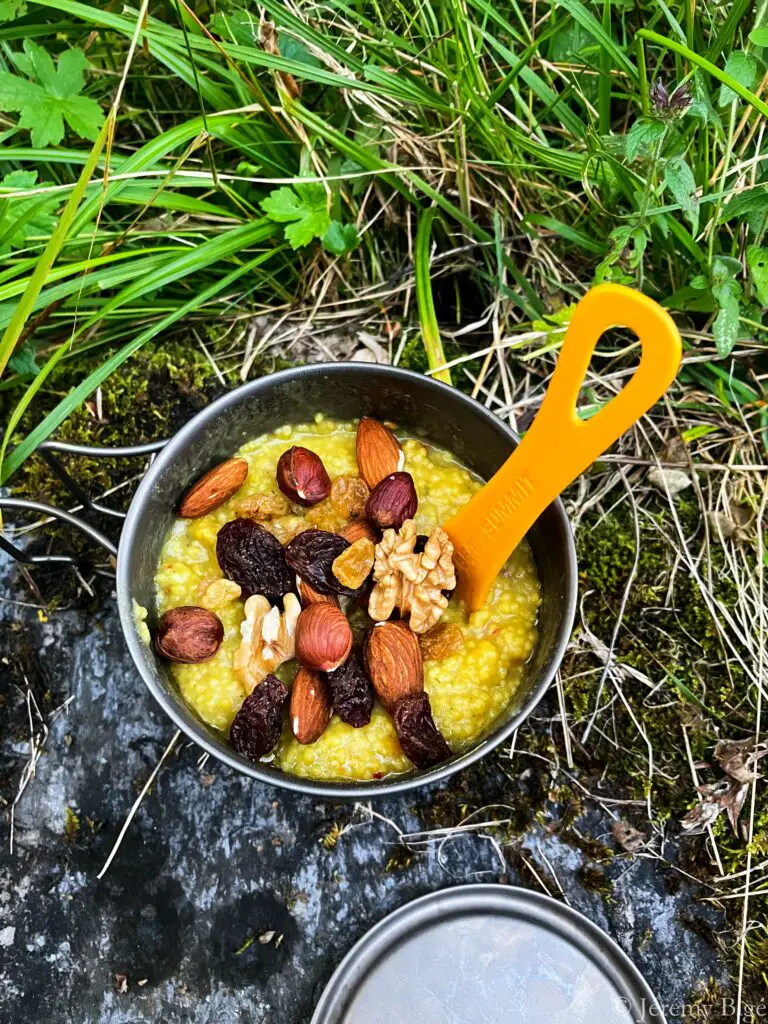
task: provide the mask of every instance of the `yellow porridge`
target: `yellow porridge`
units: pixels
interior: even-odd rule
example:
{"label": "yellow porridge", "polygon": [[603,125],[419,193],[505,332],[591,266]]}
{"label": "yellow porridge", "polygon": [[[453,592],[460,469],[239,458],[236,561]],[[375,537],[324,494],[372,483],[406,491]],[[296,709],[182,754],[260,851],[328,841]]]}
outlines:
{"label": "yellow porridge", "polygon": [[[259,728],[278,728],[275,744],[264,758],[288,773],[316,779],[372,779],[412,769],[405,745],[419,764],[424,747],[400,742],[416,717],[432,709],[424,742],[432,750],[438,733],[453,755],[476,742],[513,701],[537,638],[538,580],[527,544],[518,547],[495,582],[483,609],[471,614],[439,587],[451,576],[451,546],[439,527],[470,499],[482,484],[448,455],[411,438],[397,439],[376,423],[371,467],[359,465],[361,439],[358,424],[318,418],[313,423],[284,427],[248,442],[207,484],[205,478],[189,492],[163,549],[156,577],[158,614],[177,612],[181,628],[155,632],[155,647],[170,660],[170,671],[185,700],[205,722],[237,739],[235,719],[249,693],[265,698],[255,712]],[[256,594],[222,558],[221,529],[236,519],[243,537],[265,543],[270,559],[288,551],[291,594],[283,574],[275,593]],[[338,685],[350,685],[370,676],[373,686],[367,723],[355,727],[337,714]],[[297,654],[306,671],[301,692],[287,698],[278,683],[270,684],[284,704],[269,709],[261,682],[268,670],[290,691],[298,670]],[[393,659],[374,657],[369,631],[392,649]],[[195,633],[192,652],[184,646],[199,622],[209,627]],[[376,484],[379,468],[395,470]]]}

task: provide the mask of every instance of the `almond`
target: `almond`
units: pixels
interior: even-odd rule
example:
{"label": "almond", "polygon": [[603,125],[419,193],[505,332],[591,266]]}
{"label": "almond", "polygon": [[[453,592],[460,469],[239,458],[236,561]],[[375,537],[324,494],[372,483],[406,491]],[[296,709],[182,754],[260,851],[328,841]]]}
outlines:
{"label": "almond", "polygon": [[375,625],[368,635],[365,650],[366,666],[378,698],[391,714],[399,700],[406,696],[419,693],[423,690],[423,664],[418,639],[405,623],[397,621],[385,621]]}
{"label": "almond", "polygon": [[374,526],[365,519],[358,519],[349,523],[339,531],[339,535],[352,544],[361,539],[367,539],[376,544],[380,538],[380,534]]}
{"label": "almond", "polygon": [[181,606],[170,609],[163,614],[155,631],[155,646],[159,654],[171,661],[183,663],[198,663],[209,659],[217,652],[224,638],[224,630],[222,622],[212,611],[196,606]]}
{"label": "almond", "polygon": [[326,603],[339,608],[339,603],[338,596],[334,594],[328,595],[321,594],[299,577],[297,575],[297,588],[303,607],[318,603]]}
{"label": "almond", "polygon": [[221,463],[212,469],[201,478],[187,491],[179,506],[179,516],[186,518],[199,518],[209,513],[234,495],[242,485],[248,473],[248,464],[245,459],[233,458]]}
{"label": "almond", "polygon": [[326,603],[313,603],[304,609],[299,618],[296,631],[296,657],[303,666],[319,671],[331,671],[342,665],[350,653],[353,638],[351,628],[344,613],[336,606]]}
{"label": "almond", "polygon": [[356,439],[356,454],[359,471],[361,476],[369,488],[373,489],[385,477],[401,469],[404,462],[404,455],[394,434],[377,420],[364,416],[359,422]]}
{"label": "almond", "polygon": [[294,679],[291,696],[290,709],[290,717],[292,730],[299,744],[312,744],[322,735],[331,717],[332,709],[328,685],[319,673],[301,666]]}

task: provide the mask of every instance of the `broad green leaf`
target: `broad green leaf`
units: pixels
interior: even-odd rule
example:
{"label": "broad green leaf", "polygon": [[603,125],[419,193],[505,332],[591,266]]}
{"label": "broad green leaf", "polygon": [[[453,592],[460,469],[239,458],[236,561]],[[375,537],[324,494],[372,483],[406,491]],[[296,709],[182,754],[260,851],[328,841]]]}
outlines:
{"label": "broad green leaf", "polygon": [[327,207],[327,197],[323,186],[316,183],[295,184],[293,188],[283,186],[272,191],[260,204],[264,211],[271,220],[287,224],[284,236],[294,250],[310,243],[314,239],[323,237],[330,226],[330,218]]}
{"label": "broad green leaf", "polygon": [[736,217],[741,218],[752,213],[763,213],[768,212],[768,188],[762,184],[738,194],[737,194],[723,207],[719,216],[718,223],[724,223]]}
{"label": "broad green leaf", "polygon": [[16,350],[9,360],[8,366],[17,374],[27,376],[34,375],[39,372],[39,367],[36,362],[36,352],[34,347],[30,342],[26,342]]}
{"label": "broad green leaf", "polygon": [[753,45],[763,47],[768,47],[768,27],[754,28],[749,36],[749,40]]}
{"label": "broad green leaf", "polygon": [[749,269],[757,299],[762,307],[768,308],[768,248],[755,245],[749,245],[746,251],[746,261]]}
{"label": "broad green leaf", "polygon": [[22,17],[27,12],[27,5],[25,0],[0,0],[0,22],[9,21]]}
{"label": "broad green leaf", "polygon": [[337,256],[343,255],[355,249],[359,243],[360,239],[356,226],[352,224],[341,224],[338,220],[332,219],[322,239],[323,248]]}
{"label": "broad green leaf", "polygon": [[81,137],[95,141],[104,119],[101,109],[95,100],[78,94],[84,85],[84,73],[89,64],[81,50],[75,49],[66,50],[60,55],[57,67],[45,49],[30,39],[25,39],[23,52],[12,53],[13,62],[26,78],[7,71],[0,71],[0,111],[20,113],[19,128],[30,129],[32,145],[39,147],[60,143],[64,136],[64,121]]}
{"label": "broad green leaf", "polygon": [[[743,51],[738,50],[733,52],[728,56],[724,71],[741,85],[751,90],[757,76],[758,64],[755,57]],[[719,95],[719,105],[722,106],[738,99],[737,93],[727,85],[721,84]]]}
{"label": "broad green leaf", "polygon": [[[35,235],[45,237],[51,234],[56,220],[51,214],[58,207],[60,200],[56,195],[35,196],[14,200],[11,194],[3,194],[0,190],[0,255],[5,255],[13,249],[22,248],[28,236]],[[37,181],[37,172],[17,170],[6,175],[0,183],[0,189],[28,190],[34,188]]]}
{"label": "broad green leaf", "polygon": [[737,340],[739,325],[739,300],[741,296],[741,289],[733,275],[734,269],[730,261],[722,257],[715,257],[712,268],[711,290],[718,307],[718,313],[712,326],[717,351],[722,358],[730,354]]}
{"label": "broad green leaf", "polygon": [[692,170],[682,156],[675,156],[666,160],[664,168],[664,182],[690,221],[694,235],[697,231],[699,219],[699,202],[695,194],[696,188],[696,182]]}
{"label": "broad green leaf", "polygon": [[654,148],[663,136],[666,128],[660,121],[656,120],[641,118],[632,125],[626,137],[626,156],[628,161],[632,162],[640,155],[646,153]]}

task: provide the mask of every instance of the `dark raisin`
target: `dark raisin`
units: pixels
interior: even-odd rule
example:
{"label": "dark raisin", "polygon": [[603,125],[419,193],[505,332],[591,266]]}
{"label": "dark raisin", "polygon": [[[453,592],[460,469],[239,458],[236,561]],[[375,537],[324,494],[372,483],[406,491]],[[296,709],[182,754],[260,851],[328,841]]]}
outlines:
{"label": "dark raisin", "polygon": [[216,546],[217,561],[226,577],[240,585],[244,599],[256,594],[262,594],[273,603],[279,602],[285,594],[294,590],[294,578],[287,563],[284,549],[278,540],[265,528],[251,519],[237,518],[225,524],[218,532]]}
{"label": "dark raisin", "polygon": [[252,761],[256,761],[273,750],[281,736],[282,728],[282,708],[288,697],[288,691],[281,681],[273,675],[268,675],[244,701],[234,720],[230,729],[230,740],[234,750]]}
{"label": "dark raisin", "polygon": [[333,561],[350,546],[348,541],[336,534],[317,529],[310,529],[302,532],[292,539],[286,547],[285,552],[288,564],[300,578],[319,593],[328,596],[334,594],[356,597],[362,593],[366,583],[355,591],[345,586],[333,574]]}
{"label": "dark raisin", "polygon": [[428,696],[425,692],[404,696],[398,701],[393,714],[394,722],[400,743],[407,757],[419,768],[428,768],[452,756],[450,749],[434,723]]}
{"label": "dark raisin", "polygon": [[343,665],[327,674],[328,682],[332,697],[333,709],[343,722],[357,728],[367,725],[370,720],[374,703],[373,688],[370,680],[357,659],[353,655]]}

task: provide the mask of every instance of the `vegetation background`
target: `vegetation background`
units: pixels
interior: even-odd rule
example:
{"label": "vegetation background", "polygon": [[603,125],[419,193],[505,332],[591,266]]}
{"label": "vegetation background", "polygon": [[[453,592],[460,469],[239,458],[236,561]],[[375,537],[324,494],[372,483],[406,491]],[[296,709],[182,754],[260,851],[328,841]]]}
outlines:
{"label": "vegetation background", "polygon": [[[569,492],[582,568],[580,621],[555,699],[520,735],[516,755],[544,758],[549,790],[576,815],[587,790],[613,794],[618,830],[594,856],[599,883],[611,897],[603,866],[616,856],[648,856],[695,877],[726,915],[727,932],[711,936],[731,961],[740,1019],[768,993],[768,803],[759,780],[766,672],[765,527],[768,432],[766,342],[768,189],[763,141],[768,121],[768,4],[684,0],[337,0],[116,3],[69,0],[0,0],[0,404],[3,409],[0,480],[24,496],[65,500],[37,448],[49,436],[109,445],[161,438],[217,391],[287,363],[336,357],[389,361],[435,374],[470,392],[523,431],[541,398],[575,302],[594,281],[616,281],[639,287],[673,312],[685,341],[684,367],[670,395]],[[608,400],[630,375],[638,353],[631,337],[617,332],[600,343],[579,405],[585,416]],[[132,478],[118,462],[84,462],[80,470],[93,492],[126,500]],[[44,601],[82,600],[90,588],[63,589],[59,575]],[[535,800],[514,828],[498,831],[511,850],[537,808]],[[695,996],[705,1011],[717,995],[705,985]],[[49,543],[35,522],[28,529],[32,543]]]}

